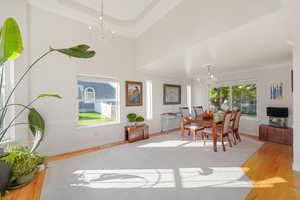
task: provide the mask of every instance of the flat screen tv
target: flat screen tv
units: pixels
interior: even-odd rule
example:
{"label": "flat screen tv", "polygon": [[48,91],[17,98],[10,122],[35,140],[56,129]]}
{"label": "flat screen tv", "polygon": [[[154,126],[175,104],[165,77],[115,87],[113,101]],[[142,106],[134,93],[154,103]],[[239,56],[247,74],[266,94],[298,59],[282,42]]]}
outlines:
{"label": "flat screen tv", "polygon": [[282,118],[288,118],[288,108],[286,107],[267,107],[267,116],[271,117]]}

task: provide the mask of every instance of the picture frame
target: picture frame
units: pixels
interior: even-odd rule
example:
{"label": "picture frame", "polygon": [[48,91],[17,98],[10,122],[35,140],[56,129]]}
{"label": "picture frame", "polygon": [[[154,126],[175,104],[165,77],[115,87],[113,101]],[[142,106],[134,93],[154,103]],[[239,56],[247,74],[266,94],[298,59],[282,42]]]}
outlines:
{"label": "picture frame", "polygon": [[284,96],[283,94],[284,92],[284,83],[282,82],[275,82],[277,83],[272,83],[270,87],[270,99],[273,100],[283,100]]}
{"label": "picture frame", "polygon": [[143,82],[130,81],[126,81],[125,85],[127,86],[125,88],[126,92],[126,106],[143,106]]}
{"label": "picture frame", "polygon": [[176,105],[181,104],[181,85],[165,84],[163,86],[163,104],[166,105]]}

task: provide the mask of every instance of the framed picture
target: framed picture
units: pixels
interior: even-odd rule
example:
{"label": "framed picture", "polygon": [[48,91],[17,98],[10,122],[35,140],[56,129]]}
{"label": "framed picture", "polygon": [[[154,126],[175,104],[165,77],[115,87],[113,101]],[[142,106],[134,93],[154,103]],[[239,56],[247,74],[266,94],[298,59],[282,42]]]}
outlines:
{"label": "framed picture", "polygon": [[143,106],[143,84],[142,82],[126,81],[126,106]]}
{"label": "framed picture", "polygon": [[165,105],[180,104],[181,104],[181,86],[179,85],[164,84],[163,86],[164,90],[163,98],[163,102]]}
{"label": "framed picture", "polygon": [[281,82],[279,83],[275,83],[271,84],[270,89],[270,99],[273,100],[282,100],[283,98],[283,85],[285,85]]}

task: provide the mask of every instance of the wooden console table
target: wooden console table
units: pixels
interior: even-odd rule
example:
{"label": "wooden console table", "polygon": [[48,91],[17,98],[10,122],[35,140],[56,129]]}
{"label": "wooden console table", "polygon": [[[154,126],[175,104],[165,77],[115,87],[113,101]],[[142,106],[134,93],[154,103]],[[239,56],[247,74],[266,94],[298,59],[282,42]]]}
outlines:
{"label": "wooden console table", "polygon": [[277,143],[288,145],[292,145],[293,143],[293,129],[291,128],[278,128],[267,125],[260,125],[259,130],[259,139],[263,141],[268,141],[272,142]]}
{"label": "wooden console table", "polygon": [[149,137],[149,126],[146,124],[142,124],[144,125],[130,126],[126,126],[125,129],[125,140],[131,143],[131,142],[140,141],[138,140],[148,139]]}

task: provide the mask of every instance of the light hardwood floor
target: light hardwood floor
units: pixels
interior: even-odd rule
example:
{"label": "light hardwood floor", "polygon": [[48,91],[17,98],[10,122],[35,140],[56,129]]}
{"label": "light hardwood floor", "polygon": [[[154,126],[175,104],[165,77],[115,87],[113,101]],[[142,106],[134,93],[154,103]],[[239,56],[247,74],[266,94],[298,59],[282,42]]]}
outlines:
{"label": "light hardwood floor", "polygon": [[[267,142],[242,166],[246,174],[251,180],[255,188],[248,194],[247,200],[300,200],[300,175],[292,171],[292,147],[273,143],[269,143]],[[39,200],[44,179],[45,171],[43,171],[38,173],[36,179],[30,184],[18,190],[11,191],[7,197],[10,200]],[[49,160],[49,162],[79,155],[108,148],[126,143],[124,142],[120,142],[109,145],[101,146],[75,152],[52,157]],[[157,136],[162,134],[153,134],[152,136]],[[250,138],[257,140],[256,136]]]}

